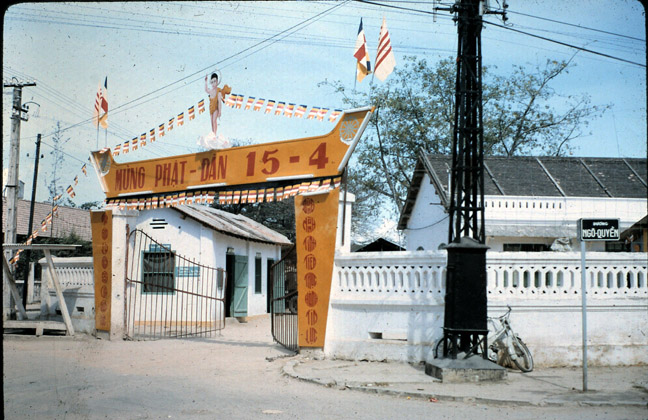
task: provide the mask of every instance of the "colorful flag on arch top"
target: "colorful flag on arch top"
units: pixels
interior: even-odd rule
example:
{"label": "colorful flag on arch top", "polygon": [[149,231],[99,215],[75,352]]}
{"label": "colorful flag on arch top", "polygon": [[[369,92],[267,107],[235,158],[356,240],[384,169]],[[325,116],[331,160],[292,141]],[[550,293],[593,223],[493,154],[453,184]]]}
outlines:
{"label": "colorful flag on arch top", "polygon": [[385,17],[383,20],[380,32],[378,48],[376,59],[376,63],[374,75],[382,81],[384,81],[392,72],[395,66],[395,57],[391,46],[390,37],[387,29]]}
{"label": "colorful flag on arch top", "polygon": [[354,56],[357,61],[356,78],[358,82],[361,82],[367,75],[371,73],[371,64],[365,36],[363,28],[362,17],[361,19],[355,46]]}
{"label": "colorful flag on arch top", "polygon": [[107,78],[106,76],[103,88],[100,84],[97,92],[94,109],[93,118],[94,124],[97,129],[100,123],[103,128],[108,128],[107,117],[108,110],[107,91]]}

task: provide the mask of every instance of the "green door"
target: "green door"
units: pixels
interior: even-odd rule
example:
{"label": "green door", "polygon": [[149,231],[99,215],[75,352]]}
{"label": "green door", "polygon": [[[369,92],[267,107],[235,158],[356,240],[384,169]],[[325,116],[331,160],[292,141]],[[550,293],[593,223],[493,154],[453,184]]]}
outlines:
{"label": "green door", "polygon": [[236,317],[243,317],[247,316],[248,298],[248,256],[238,256],[234,256],[234,287],[230,310],[231,316]]}

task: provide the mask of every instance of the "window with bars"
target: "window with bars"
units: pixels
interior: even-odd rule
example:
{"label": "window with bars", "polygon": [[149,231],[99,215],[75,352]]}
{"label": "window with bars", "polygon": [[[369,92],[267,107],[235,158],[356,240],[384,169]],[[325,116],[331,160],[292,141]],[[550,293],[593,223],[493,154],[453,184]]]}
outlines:
{"label": "window with bars", "polygon": [[143,293],[170,294],[175,293],[175,253],[168,249],[161,247],[147,251],[143,251],[142,262]]}
{"label": "window with bars", "polygon": [[261,294],[262,292],[262,259],[261,255],[258,253],[256,254],[255,263],[255,293],[257,294]]}

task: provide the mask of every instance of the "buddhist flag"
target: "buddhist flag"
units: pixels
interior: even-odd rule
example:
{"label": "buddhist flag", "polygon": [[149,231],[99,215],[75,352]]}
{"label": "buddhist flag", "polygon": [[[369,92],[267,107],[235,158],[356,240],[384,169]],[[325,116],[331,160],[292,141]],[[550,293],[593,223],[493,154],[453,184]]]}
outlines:
{"label": "buddhist flag", "polygon": [[265,111],[266,114],[271,112],[275,104],[275,101],[273,100],[268,100]]}
{"label": "buddhist flag", "polygon": [[73,198],[75,197],[75,193],[72,186],[73,185],[69,185],[66,190],[70,197]]}
{"label": "buddhist flag", "polygon": [[292,117],[294,111],[295,105],[296,104],[288,103],[284,112],[284,116],[291,117]]}
{"label": "buddhist flag", "polygon": [[317,115],[317,119],[320,121],[323,121],[325,116],[328,112],[328,108],[321,108],[318,113]]}
{"label": "buddhist flag", "polygon": [[178,114],[177,119],[177,124],[178,126],[182,126],[184,122],[184,112]]}
{"label": "buddhist flag", "polygon": [[165,127],[164,123],[163,123],[159,125],[158,130],[159,136],[162,137],[165,135]]}
{"label": "buddhist flag", "polygon": [[108,128],[107,117],[108,110],[107,93],[107,78],[106,76],[103,88],[100,84],[98,89],[95,101],[94,111],[93,118],[94,124],[97,129],[100,123],[103,128]]}
{"label": "buddhist flag", "polygon": [[285,104],[285,102],[278,102],[277,105],[275,112],[275,115],[280,115],[282,112],[284,108]]}
{"label": "buddhist flag", "polygon": [[383,82],[392,72],[395,66],[395,58],[392,49],[389,35],[386,24],[385,18],[383,18],[380,34],[377,54],[376,59],[375,76]]}
{"label": "buddhist flag", "polygon": [[139,138],[135,137],[131,140],[131,144],[130,147],[132,151],[134,151],[138,149],[138,139]]}
{"label": "buddhist flag", "polygon": [[117,144],[115,147],[114,145],[113,156],[118,156],[120,153],[121,148],[121,144]]}
{"label": "buddhist flag", "polygon": [[140,147],[142,147],[146,146],[146,132],[145,132],[140,135]]}
{"label": "buddhist flag", "polygon": [[313,119],[317,116],[319,112],[319,108],[317,107],[312,107],[307,117],[307,119]]}
{"label": "buddhist flag", "polygon": [[362,17],[361,19],[356,42],[354,56],[357,60],[357,64],[356,77],[358,82],[361,82],[371,71],[371,65],[363,27]]}
{"label": "buddhist flag", "polygon": [[128,153],[129,151],[129,141],[125,141],[123,144],[122,149],[123,153]]}
{"label": "buddhist flag", "polygon": [[248,99],[245,106],[244,110],[248,110],[251,109],[254,103],[255,99],[255,97],[248,97]]}
{"label": "buddhist flag", "polygon": [[191,106],[188,110],[188,116],[189,120],[193,120],[195,117],[195,110],[194,106]]}
{"label": "buddhist flag", "polygon": [[82,164],[84,165],[81,168],[81,170],[86,177],[87,175],[87,173],[86,164]]}
{"label": "buddhist flag", "polygon": [[78,185],[78,176],[79,175],[75,176],[74,181],[73,179],[74,183],[74,186]]}
{"label": "buddhist flag", "polygon": [[307,107],[306,105],[299,105],[297,108],[296,112],[295,110],[295,116],[298,118],[303,118],[301,117],[305,114]]}
{"label": "buddhist flag", "polygon": [[155,136],[155,128],[151,128],[149,132],[149,136],[150,142],[155,142],[156,137]]}
{"label": "buddhist flag", "polygon": [[175,119],[174,117],[173,117],[169,119],[167,131],[171,131],[173,128],[174,123]]}
{"label": "buddhist flag", "polygon": [[254,105],[253,111],[259,111],[262,107],[265,101],[265,99],[261,98],[259,98]]}
{"label": "buddhist flag", "polygon": [[205,112],[205,103],[204,99],[203,99],[198,102],[198,113],[201,114],[204,112]]}
{"label": "buddhist flag", "polygon": [[244,95],[238,95],[236,99],[236,109],[240,109],[242,107],[243,103]]}
{"label": "buddhist flag", "polygon": [[334,122],[340,114],[341,114],[342,110],[336,109],[334,110],[333,110],[329,117],[329,121],[332,122]]}
{"label": "buddhist flag", "polygon": [[234,107],[235,103],[236,105],[237,94],[230,94],[227,99],[225,103],[226,106],[230,107]]}

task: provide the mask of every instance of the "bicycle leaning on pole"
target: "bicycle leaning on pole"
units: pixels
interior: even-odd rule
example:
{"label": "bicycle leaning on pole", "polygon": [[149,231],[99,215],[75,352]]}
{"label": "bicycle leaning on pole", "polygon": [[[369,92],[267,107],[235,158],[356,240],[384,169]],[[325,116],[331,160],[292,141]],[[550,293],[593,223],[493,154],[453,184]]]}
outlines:
{"label": "bicycle leaning on pole", "polygon": [[[512,329],[509,319],[511,311],[511,307],[507,305],[508,309],[506,313],[498,317],[488,317],[489,326],[488,341],[487,358],[491,361],[505,367],[511,366],[511,362],[519,369],[523,372],[531,372],[533,369],[533,358],[527,346],[517,334]],[[437,344],[434,350],[434,357],[437,358],[441,355],[446,354],[452,354],[453,351],[444,351],[444,346],[452,346],[452,341],[441,339]],[[484,351],[483,338],[465,353],[463,357],[465,359]]]}

